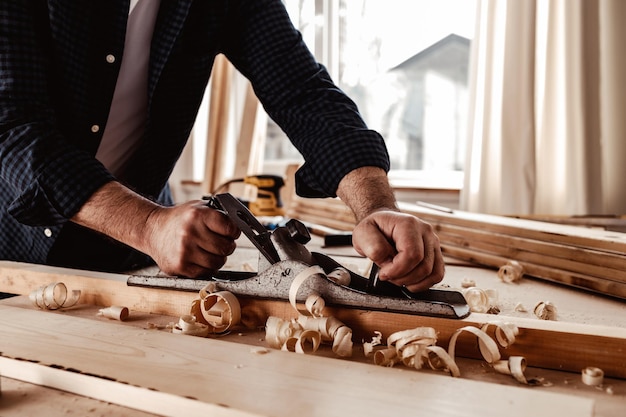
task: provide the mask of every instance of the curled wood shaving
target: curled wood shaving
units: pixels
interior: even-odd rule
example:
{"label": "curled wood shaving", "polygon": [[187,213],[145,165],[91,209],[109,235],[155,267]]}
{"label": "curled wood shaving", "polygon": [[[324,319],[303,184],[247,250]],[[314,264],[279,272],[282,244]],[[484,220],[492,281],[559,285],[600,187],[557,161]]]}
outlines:
{"label": "curled wood shaving", "polygon": [[[208,325],[211,332],[216,333],[221,333],[225,332],[235,325],[239,323],[241,319],[241,307],[239,302],[235,295],[228,291],[216,291],[215,283],[211,283],[200,290],[200,300],[197,300],[192,303],[191,313],[197,317],[200,322]],[[199,308],[201,314],[197,314]]]}
{"label": "curled wood shaving", "polygon": [[456,330],[453,334],[450,339],[448,351],[449,356],[454,360],[456,342],[460,334],[464,332],[468,332],[476,336],[478,340],[479,349],[485,361],[491,364],[501,359],[501,356],[498,347],[495,341],[491,338],[485,332],[478,328],[473,326],[466,326]]}
{"label": "curled wood shaving", "polygon": [[321,337],[319,333],[311,330],[298,330],[282,344],[281,349],[293,352],[307,354],[316,352],[321,344]]}
{"label": "curled wood shaving", "polygon": [[270,347],[280,349],[285,342],[287,340],[292,337],[295,331],[299,329],[294,322],[281,319],[281,318],[273,316],[269,316],[266,325],[266,336],[265,338]]}
{"label": "curled wood shaving", "polygon": [[598,386],[602,385],[604,376],[604,372],[602,369],[595,367],[587,367],[582,370],[582,376],[581,374],[582,381],[585,385],[594,386]]}
{"label": "curled wood shaving", "polygon": [[538,385],[542,382],[538,379],[527,379],[524,374],[526,367],[526,359],[521,356],[512,356],[507,360],[501,360],[494,363],[493,366],[496,371],[503,374],[511,375],[519,382],[526,385]]}
{"label": "curled wood shaving", "polygon": [[535,316],[543,320],[557,320],[557,308],[552,302],[548,301],[539,301],[533,310],[535,315]]}
{"label": "curled wood shaving", "polygon": [[444,349],[435,345],[437,338],[435,330],[430,327],[420,327],[412,329],[396,332],[391,335],[387,338],[387,348],[377,350],[374,354],[374,363],[383,366],[392,366],[397,363],[402,362],[405,366],[420,369],[426,364],[433,370],[442,370],[451,373],[452,376],[460,376],[460,371],[453,359]]}
{"label": "curled wood shaving", "polygon": [[454,377],[460,377],[460,370],[458,366],[454,360],[442,347],[433,345],[434,346],[428,346],[427,349],[428,356],[427,357],[430,368],[434,370],[440,370],[445,372],[449,372]]}
{"label": "curled wood shaving", "polygon": [[172,332],[179,334],[190,334],[198,336],[206,336],[210,333],[223,333],[239,323],[241,319],[241,308],[238,300],[235,295],[228,291],[217,291],[218,288],[216,282],[211,282],[199,291],[200,299],[193,300],[190,310],[190,314],[181,316],[177,325],[173,326]]}
{"label": "curled wood shaving", "polygon": [[382,366],[392,366],[401,360],[397,354],[397,350],[394,348],[386,348],[378,350],[374,353],[374,364]]}
{"label": "curled wood shaving", "polygon": [[29,298],[35,306],[42,309],[53,310],[71,307],[77,304],[80,298],[81,292],[80,290],[72,290],[69,297],[67,288],[63,282],[50,283],[52,284],[42,286],[33,291],[29,294]]}
{"label": "curled wood shaving", "polygon": [[184,315],[180,317],[178,324],[174,325],[172,329],[172,333],[203,337],[207,336],[209,332],[209,326],[203,323],[196,322],[196,317],[192,315]]}
{"label": "curled wood shaving", "polygon": [[519,328],[515,324],[508,322],[497,321],[493,321],[485,324],[481,327],[481,330],[486,333],[488,333],[490,327],[495,327],[495,331],[494,333],[496,341],[503,347],[505,348],[511,345],[516,341],[516,337],[519,333]]}
{"label": "curled wood shaving", "polygon": [[333,339],[332,351],[337,355],[341,357],[351,357],[353,348],[352,335],[352,330],[344,325],[339,327],[335,333]]}
{"label": "curled wood shaving", "polygon": [[370,342],[363,342],[363,347],[364,353],[366,357],[370,356],[373,352],[375,347],[378,346],[382,345],[382,333],[379,331],[374,331],[375,334]]}
{"label": "curled wood shaving", "polygon": [[305,307],[307,312],[309,312],[312,316],[317,317],[322,317],[322,312],[325,306],[325,302],[323,298],[319,294],[313,293],[308,296],[305,302]]}
{"label": "curled wood shaving", "polygon": [[315,265],[309,267],[305,269],[296,276],[293,281],[290,287],[289,296],[289,300],[291,304],[300,314],[307,315],[312,313],[305,308],[305,309],[298,307],[297,298],[298,291],[300,287],[306,280],[317,277],[326,277],[323,270],[319,265]]}
{"label": "curled wood shaving", "polygon": [[104,308],[99,310],[98,314],[107,318],[121,321],[125,321],[129,316],[129,310],[127,307],[119,306],[109,306],[111,307]]}
{"label": "curled wood shaving", "polygon": [[489,310],[490,306],[489,298],[485,291],[477,287],[471,287],[464,290],[463,293],[469,307],[470,307],[470,311],[478,313],[485,313]]}
{"label": "curled wood shaving", "polygon": [[520,263],[514,260],[509,261],[499,269],[497,275],[503,282],[510,283],[520,280],[523,276],[524,272],[523,267]]}
{"label": "curled wood shaving", "polygon": [[327,275],[329,279],[336,283],[340,285],[347,286],[351,283],[351,276],[347,269],[342,267],[338,267],[332,271]]}
{"label": "curled wood shaving", "polygon": [[287,321],[276,317],[270,316],[266,322],[266,341],[271,347],[301,353],[314,353],[322,342],[332,343],[332,349],[335,354],[342,357],[347,357],[352,355],[353,344],[352,339],[352,330],[340,321],[333,317],[323,317],[323,311],[326,303],[318,293],[309,294],[306,298],[304,309],[299,307],[297,301],[297,295],[301,285],[307,280],[314,277],[326,277],[320,266],[312,266],[299,273],[292,282],[289,293],[290,303],[299,314],[296,320]]}

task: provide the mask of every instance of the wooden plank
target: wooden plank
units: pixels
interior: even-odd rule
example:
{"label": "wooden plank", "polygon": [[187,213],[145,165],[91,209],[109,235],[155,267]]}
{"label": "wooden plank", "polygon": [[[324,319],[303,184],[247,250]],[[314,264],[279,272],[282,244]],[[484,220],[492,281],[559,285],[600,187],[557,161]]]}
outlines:
{"label": "wooden plank", "polygon": [[177,316],[188,314],[191,303],[197,294],[184,292],[172,291],[167,292],[151,289],[126,286],[128,275],[96,272],[5,261],[0,261],[0,292],[25,295],[43,285],[60,281],[65,283],[69,290],[81,290],[81,303],[100,306],[123,305],[132,310],[144,312]]}
{"label": "wooden plank", "polygon": [[501,216],[467,212],[456,210],[451,213],[424,208],[416,205],[400,202],[399,206],[402,211],[412,214],[428,222],[442,222],[470,228],[477,228],[489,231],[548,242],[571,245],[584,248],[588,248],[617,253],[626,253],[626,234],[622,233],[562,224],[554,224],[538,221],[512,218]]}
{"label": "wooden plank", "polygon": [[213,71],[211,77],[210,103],[206,151],[205,166],[205,174],[201,190],[203,194],[208,194],[219,185],[223,178],[223,161],[225,157],[226,149],[225,139],[228,128],[232,73],[233,68],[224,55],[216,55]]}
{"label": "wooden plank", "polygon": [[[521,330],[521,336],[516,344],[504,351],[503,355],[520,355],[528,358],[529,366],[577,372],[593,363],[603,369],[608,377],[626,378],[626,364],[623,359],[626,347],[626,329],[613,327],[525,319],[517,317],[497,316],[473,313],[467,319],[453,320],[348,308],[336,309],[329,308],[328,312],[352,328],[355,340],[372,337],[375,331],[382,331],[387,335],[393,332],[421,326],[434,327],[439,333],[440,345],[447,346],[450,337],[455,330],[466,325],[480,326],[489,321],[496,320],[514,322]],[[44,267],[6,262],[0,262],[0,291],[27,294],[33,289],[50,282],[63,281],[71,289],[82,289],[83,295],[82,302],[99,305],[125,305],[132,310],[178,316],[188,313],[190,304],[197,294],[192,293],[125,286],[125,276],[110,274],[93,274],[61,268],[52,268],[49,274]],[[288,318],[294,317],[295,311],[288,302],[263,300],[239,297],[247,323],[262,326],[269,315]],[[477,358],[478,353],[473,339],[460,338],[458,342],[458,352],[461,357]]]}
{"label": "wooden plank", "polygon": [[[246,345],[218,340],[176,335],[170,333],[137,329],[111,322],[100,322],[96,331],[91,320],[5,306],[0,306],[0,335],[0,351],[3,357],[11,359],[19,358],[68,373],[84,375],[89,377],[72,383],[72,387],[91,385],[92,381],[102,379],[120,382],[120,393],[111,399],[137,395],[138,404],[147,402],[144,395],[150,392],[163,393],[184,399],[189,398],[231,411],[276,416],[414,415],[417,406],[421,413],[443,416],[552,416],[555,409],[567,416],[592,416],[593,401],[573,396],[549,393],[544,391],[484,383],[424,372],[414,372],[310,355],[306,356],[274,350],[262,355],[252,353]],[[161,403],[183,415],[169,399],[162,399]],[[3,360],[0,364],[0,373],[12,372]],[[54,378],[55,382],[66,380],[64,375]],[[123,389],[128,386],[139,387],[141,390]]]}
{"label": "wooden plank", "polygon": [[[208,403],[144,387],[135,386],[101,377],[60,369],[58,363],[53,366],[30,362],[24,358],[15,359],[4,357],[0,355],[0,371],[4,376],[38,385],[44,386],[126,407],[160,416],[169,416],[184,417],[205,415],[219,417],[251,417],[260,415],[228,408],[222,405]],[[70,412],[75,411],[72,403],[64,407]],[[53,415],[55,410],[47,409],[46,415]],[[96,410],[92,408],[90,413]]]}
{"label": "wooden plank", "polygon": [[469,250],[478,254],[488,254],[495,255],[504,259],[515,260],[521,263],[526,263],[543,267],[586,276],[599,283],[609,283],[622,284],[626,289],[626,271],[619,271],[601,266],[580,262],[575,258],[568,260],[551,256],[548,252],[543,253],[523,250],[519,247],[498,245],[499,243],[467,238],[463,236],[454,235],[450,235],[446,233],[438,233],[439,238],[443,245],[456,247]]}
{"label": "wooden plank", "polygon": [[501,247],[498,251],[503,256],[518,260],[524,260],[517,254],[540,254],[544,258],[541,263],[547,266],[552,266],[615,280],[626,282],[626,271],[624,267],[626,263],[626,254],[601,251],[554,243],[491,232],[480,229],[456,226],[441,222],[433,224],[437,233],[442,241],[460,246],[476,247],[477,243],[487,243]]}
{"label": "wooden plank", "polygon": [[[375,311],[368,311],[356,309],[343,309],[326,307],[325,314],[332,315],[352,328],[354,333],[353,341],[372,338],[375,331],[381,331],[385,337],[397,331],[426,326],[435,328],[438,333],[438,344],[447,348],[451,336],[459,328],[470,325],[480,327],[487,322],[496,321],[504,321],[516,324],[520,330],[520,334],[515,344],[502,351],[503,357],[516,356],[523,356],[527,358],[529,366],[580,373],[580,370],[592,364],[604,370],[607,376],[626,379],[626,362],[623,358],[626,353],[626,329],[616,327],[541,320],[485,314],[473,313],[465,319],[457,320]],[[269,315],[275,315],[281,317],[295,317],[293,309],[289,303],[277,301],[242,299],[241,303],[249,317],[257,317],[260,322]],[[457,339],[457,353],[460,357],[473,358],[480,358],[475,339],[470,337]]]}

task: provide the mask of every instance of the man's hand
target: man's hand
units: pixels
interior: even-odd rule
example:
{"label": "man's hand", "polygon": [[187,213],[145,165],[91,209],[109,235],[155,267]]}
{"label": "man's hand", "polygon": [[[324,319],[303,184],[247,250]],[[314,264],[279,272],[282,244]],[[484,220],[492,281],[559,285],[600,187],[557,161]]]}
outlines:
{"label": "man's hand", "polygon": [[208,274],[217,270],[225,264],[226,258],[235,250],[235,241],[241,233],[233,221],[223,213],[207,206],[205,202],[198,201],[186,203],[173,207],[164,207],[142,197],[117,182],[109,182],[95,192],[72,219],[72,221],[102,233],[128,245],[152,257],[165,274],[196,278]]}
{"label": "man's hand", "polygon": [[389,185],[386,174],[383,169],[372,167],[363,167],[350,172],[342,179],[336,193],[353,211],[357,219],[357,225],[353,232],[353,245],[358,252],[370,259],[380,267],[379,280],[388,281],[414,292],[425,290],[443,279],[445,267],[438,238],[430,224],[424,222],[413,216],[399,212],[392,189]]}
{"label": "man's hand", "polygon": [[189,202],[175,207],[159,208],[153,211],[147,221],[147,253],[151,255],[161,270],[167,274],[194,277],[205,276],[219,269],[225,264],[227,256],[233,253],[236,247],[235,240],[240,236],[240,231],[231,219],[222,212],[209,207],[203,202]]}
{"label": "man's hand", "polygon": [[383,210],[371,214],[359,222],[353,232],[353,240],[354,248],[362,255],[367,257],[380,267],[379,274],[379,280],[389,281],[396,285],[406,287],[409,291],[416,292],[426,290],[443,279],[445,267],[437,236],[433,231],[432,226],[410,215],[388,210]]}

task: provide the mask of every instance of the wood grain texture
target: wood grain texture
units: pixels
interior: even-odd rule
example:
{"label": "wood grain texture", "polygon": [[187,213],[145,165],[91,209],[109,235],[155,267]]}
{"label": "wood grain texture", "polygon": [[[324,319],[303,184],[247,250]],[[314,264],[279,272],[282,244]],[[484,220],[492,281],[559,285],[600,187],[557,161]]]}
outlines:
{"label": "wood grain texture", "polygon": [[[439,345],[446,347],[451,336],[458,328],[468,325],[480,326],[489,321],[497,320],[515,323],[521,330],[517,343],[502,352],[503,356],[518,355],[527,357],[529,366],[577,372],[590,365],[601,367],[609,377],[626,378],[626,328],[548,321],[473,313],[466,319],[454,320],[358,309],[340,308],[328,308],[327,313],[334,316],[352,328],[355,341],[372,337],[375,331],[381,331],[386,336],[396,331],[423,326],[434,327],[439,333]],[[81,289],[83,296],[80,302],[95,305],[123,305],[135,311],[158,313],[176,317],[189,312],[189,307],[198,294],[168,290],[132,287],[126,287],[124,275],[91,273],[61,268],[54,268],[7,262],[0,262],[0,291],[27,294],[33,289],[51,282],[62,281],[71,289]],[[240,297],[242,316],[250,326],[262,326],[269,315],[287,318],[295,317],[295,311],[287,301],[274,301]],[[457,352],[460,357],[475,358],[479,356],[475,339],[462,337],[458,339]]]}
{"label": "wood grain texture", "polygon": [[[243,413],[278,416],[416,415],[463,416],[552,416],[557,411],[569,416],[592,416],[593,401],[573,396],[549,393],[534,389],[511,387],[464,380],[442,375],[380,367],[343,360],[301,355],[273,350],[263,355],[252,353],[246,345],[216,340],[133,328],[112,322],[104,322],[96,327],[91,320],[0,305],[0,335],[0,353],[12,362],[0,361],[0,371],[10,377],[21,371],[14,359],[19,358],[41,366],[85,376],[85,380],[74,382],[72,386],[81,387],[100,384],[102,379],[124,384],[108,401],[134,394],[140,407],[144,395],[149,392],[189,399]],[[40,382],[58,384],[65,380],[64,373]],[[194,415],[180,406],[175,415]],[[164,404],[177,402],[163,397]],[[95,396],[103,389],[93,390]],[[123,389],[130,386],[141,390]]]}

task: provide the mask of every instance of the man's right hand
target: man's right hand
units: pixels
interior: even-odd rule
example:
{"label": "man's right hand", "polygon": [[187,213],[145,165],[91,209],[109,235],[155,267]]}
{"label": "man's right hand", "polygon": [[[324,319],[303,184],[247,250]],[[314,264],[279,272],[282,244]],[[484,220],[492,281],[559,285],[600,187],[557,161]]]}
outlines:
{"label": "man's right hand", "polygon": [[148,254],[152,257],[163,272],[170,275],[193,277],[205,276],[219,269],[225,264],[227,256],[233,253],[236,247],[235,240],[240,236],[240,231],[233,221],[224,213],[207,206],[205,202],[195,201],[172,207],[161,207],[154,210],[148,218],[146,226],[146,235],[148,243]]}
{"label": "man's right hand", "polygon": [[109,182],[96,191],[71,220],[76,223],[102,233],[130,246],[152,257],[165,274],[197,278],[214,272],[223,266],[228,256],[235,250],[235,241],[240,235],[239,229],[224,213],[207,206],[206,202],[196,201],[172,207],[163,207],[135,193],[118,182]]}

